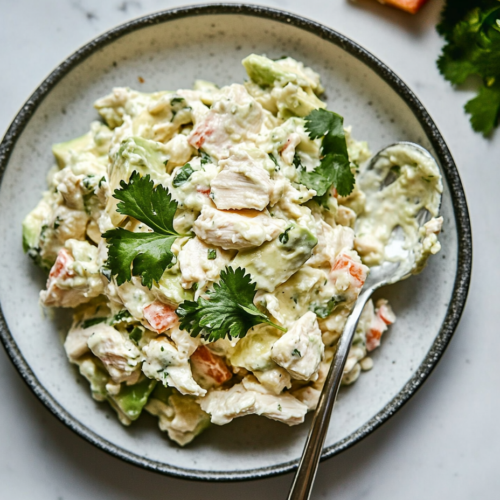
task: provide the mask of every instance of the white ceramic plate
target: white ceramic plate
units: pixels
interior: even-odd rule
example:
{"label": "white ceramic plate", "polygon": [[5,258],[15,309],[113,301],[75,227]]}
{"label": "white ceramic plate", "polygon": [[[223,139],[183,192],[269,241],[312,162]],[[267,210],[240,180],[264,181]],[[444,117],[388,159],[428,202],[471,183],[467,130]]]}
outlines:
{"label": "white ceramic plate", "polygon": [[354,137],[368,141],[373,152],[398,140],[414,141],[434,152],[440,163],[446,180],[441,213],[446,221],[441,239],[443,250],[420,276],[382,291],[391,302],[399,318],[373,356],[375,363],[373,370],[362,375],[354,386],[341,390],[326,442],[324,458],[340,452],[373,431],[399,409],[424,381],[442,354],[458,322],[465,303],[471,268],[471,235],[465,198],[454,162],[435,125],[416,97],[394,73],[361,47],[328,28],[287,13],[261,7],[237,5],[214,5],[187,8],[150,15],[116,28],[76,52],[47,78],[22,108],[0,146],[0,305],[0,335],[11,359],[33,391],[53,413],[77,433],[109,453],[146,468],[186,478],[214,480],[233,480],[263,477],[292,470],[297,464],[309,425],[291,427],[259,417],[243,417],[224,427],[213,426],[183,450],[159,432],[154,418],[145,415],[130,428],[122,427],[109,406],[92,401],[88,385],[67,361],[61,344],[66,318],[58,314],[55,319],[44,318],[37,302],[45,277],[21,251],[21,221],[35,205],[46,185],[45,176],[53,162],[50,145],[83,134],[97,115],[91,104],[115,86],[130,86],[144,91],[189,88],[198,77],[223,85],[243,81],[246,75],[240,60],[253,51],[275,58],[287,54],[307,64],[321,74],[329,107],[344,116],[346,124],[352,125]]}

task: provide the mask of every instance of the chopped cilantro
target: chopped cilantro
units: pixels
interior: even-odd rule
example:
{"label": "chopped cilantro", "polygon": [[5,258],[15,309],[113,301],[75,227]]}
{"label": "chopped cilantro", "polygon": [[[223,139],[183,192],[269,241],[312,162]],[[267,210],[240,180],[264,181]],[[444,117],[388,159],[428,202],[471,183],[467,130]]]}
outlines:
{"label": "chopped cilantro", "polygon": [[177,202],[171,198],[169,190],[160,185],[155,187],[149,175],[142,178],[138,172],[134,170],[128,183],[120,182],[121,189],[115,190],[114,197],[121,201],[116,208],[119,213],[133,217],[150,227],[154,232],[146,232],[136,233],[120,228],[107,231],[103,236],[107,241],[109,250],[106,266],[110,271],[110,275],[115,276],[118,286],[131,280],[132,275],[141,276],[142,284],[150,289],[154,281],[158,282],[166,268],[171,267],[174,262],[174,257],[171,247],[176,238],[180,236],[173,228],[173,219],[177,209]]}
{"label": "chopped cilantro", "polygon": [[83,321],[81,325],[83,329],[86,329],[92,326],[105,322],[108,319],[105,317],[98,317],[94,318],[91,318]]}
{"label": "chopped cilantro", "polygon": [[174,97],[170,100],[171,105],[180,104],[178,103],[182,103],[186,100],[182,97],[178,96]]}
{"label": "chopped cilantro", "polygon": [[271,153],[268,154],[268,155],[271,160],[272,160],[276,167],[279,167],[278,162],[275,156]]}
{"label": "chopped cilantro", "polygon": [[112,318],[112,322],[113,324],[121,322],[129,318],[131,318],[131,314],[130,313],[127,309],[124,309],[120,311]]}
{"label": "chopped cilantro", "polygon": [[208,260],[215,260],[217,256],[216,251],[215,249],[208,249],[208,257],[207,255]]}
{"label": "chopped cilantro", "polygon": [[289,239],[289,235],[288,234],[290,230],[295,226],[292,225],[288,227],[287,227],[284,232],[280,234],[278,238],[280,243],[284,244],[288,243]]}
{"label": "chopped cilantro", "polygon": [[176,312],[180,319],[180,329],[188,331],[194,338],[200,335],[211,342],[227,336],[231,338],[243,338],[250,328],[261,323],[267,323],[285,332],[284,328],[271,322],[267,316],[256,308],[253,302],[256,293],[255,284],[251,280],[250,275],[245,275],[245,270],[241,268],[235,270],[229,267],[221,271],[219,283],[214,284],[214,288],[206,292],[207,298],[199,297],[197,301],[185,301],[177,308]]}
{"label": "chopped cilantro", "polygon": [[301,357],[302,356],[300,351],[298,349],[294,349],[292,352],[292,356],[299,357]]}
{"label": "chopped cilantro", "polygon": [[141,340],[143,333],[143,329],[140,329],[142,328],[136,326],[133,329],[129,334],[129,338],[135,342],[137,343]]}
{"label": "chopped cilantro", "polygon": [[322,303],[321,304],[315,303],[310,305],[309,309],[316,314],[319,318],[323,319],[327,318],[340,303],[345,302],[345,298],[340,296],[336,296],[329,300],[326,304]]}
{"label": "chopped cilantro", "polygon": [[201,164],[202,166],[209,163],[212,163],[211,157],[206,153],[203,151],[201,151]]}
{"label": "chopped cilantro", "polygon": [[190,164],[186,163],[177,173],[173,181],[173,185],[174,187],[178,187],[188,181],[188,180],[194,171]]}

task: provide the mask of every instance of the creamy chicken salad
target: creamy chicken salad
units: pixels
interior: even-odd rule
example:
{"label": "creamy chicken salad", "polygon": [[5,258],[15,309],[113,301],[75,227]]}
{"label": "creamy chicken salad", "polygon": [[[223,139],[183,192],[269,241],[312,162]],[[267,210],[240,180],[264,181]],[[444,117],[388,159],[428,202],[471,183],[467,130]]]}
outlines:
{"label": "creamy chicken salad", "polygon": [[[437,168],[417,152],[398,147],[385,158],[381,169],[361,175],[371,154],[366,143],[354,140],[340,115],[326,109],[319,74],[290,58],[275,60],[252,54],[242,61],[250,80],[220,88],[208,81],[196,81],[192,90],[164,91],[149,94],[118,87],[94,104],[103,121],[93,122],[85,136],[52,146],[56,164],[48,175],[49,190],[23,223],[23,247],[32,259],[49,273],[46,288],[40,295],[42,306],[73,308],[73,323],[63,344],[68,357],[89,382],[93,398],[111,403],[122,423],[129,426],[145,410],[158,418],[161,431],[183,446],[211,424],[224,425],[243,415],[257,414],[291,425],[301,424],[307,412],[315,408],[343,327],[372,266],[379,264],[393,229],[411,227],[415,210],[427,209],[432,217],[420,234],[419,272],[429,255],[439,252],[441,178]],[[374,365],[370,355],[396,317],[386,299],[366,304],[344,371],[343,384],[350,384]],[[383,198],[372,196],[368,204],[365,195],[375,185],[374,176],[393,176]],[[385,223],[375,228],[362,216],[375,213]],[[415,199],[403,196],[410,186]]]}

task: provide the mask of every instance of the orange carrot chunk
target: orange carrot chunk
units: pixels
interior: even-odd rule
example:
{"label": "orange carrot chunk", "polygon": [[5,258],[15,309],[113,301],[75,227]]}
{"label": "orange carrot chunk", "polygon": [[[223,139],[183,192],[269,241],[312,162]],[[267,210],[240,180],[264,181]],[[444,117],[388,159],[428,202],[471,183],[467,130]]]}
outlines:
{"label": "orange carrot chunk", "polygon": [[205,346],[200,346],[192,355],[190,359],[191,363],[195,366],[196,370],[205,376],[213,380],[217,385],[221,385],[232,377],[232,374],[223,359],[213,353]]}
{"label": "orange carrot chunk", "polygon": [[162,333],[174,325],[177,321],[178,317],[173,308],[162,302],[157,300],[146,307],[143,310],[144,317],[152,328],[159,333]]}

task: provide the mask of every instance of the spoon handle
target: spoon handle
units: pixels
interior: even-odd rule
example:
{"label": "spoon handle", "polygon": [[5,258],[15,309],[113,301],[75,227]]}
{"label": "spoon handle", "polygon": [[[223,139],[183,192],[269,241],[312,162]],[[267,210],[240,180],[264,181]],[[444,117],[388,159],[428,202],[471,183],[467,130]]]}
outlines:
{"label": "spoon handle", "polygon": [[347,357],[358,322],[364,307],[373,292],[373,288],[369,288],[360,295],[352,312],[347,321],[336,352],[324,385],[305,445],[301,459],[289,493],[288,500],[309,500],[316,475],[332,411],[339,389]]}

